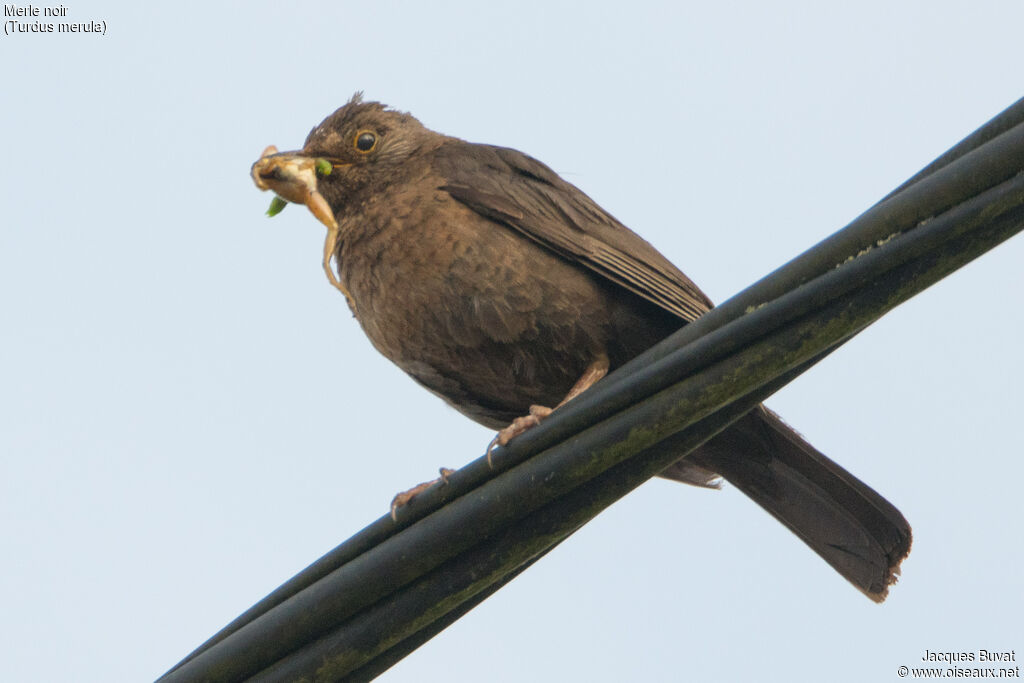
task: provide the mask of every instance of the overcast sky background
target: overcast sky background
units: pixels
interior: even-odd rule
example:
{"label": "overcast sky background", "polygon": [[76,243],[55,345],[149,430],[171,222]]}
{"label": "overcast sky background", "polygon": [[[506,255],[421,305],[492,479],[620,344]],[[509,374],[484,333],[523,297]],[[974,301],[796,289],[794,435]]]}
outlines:
{"label": "overcast sky background", "polygon": [[[479,456],[491,435],[415,385],[374,351],[319,267],[324,228],[299,206],[269,221],[248,169],[265,145],[298,148],[311,128],[357,91],[414,114],[430,128],[471,140],[516,147],[546,162],[678,263],[715,301],[722,301],[839,228],[1024,93],[1023,3],[862,2],[843,10],[818,3],[596,3],[424,3],[68,3],[67,21],[104,20],[107,34],[0,36],[0,194],[0,643],[0,681],[143,681],[155,678],[276,586],[384,513],[393,493]],[[881,607],[866,600],[781,526],[733,489],[715,493],[653,480],[614,506],[519,578],[382,677],[385,681],[898,680],[897,669],[932,651],[1012,650],[1024,657],[1021,403],[1024,241],[1018,236],[901,307],[768,401],[818,447],[894,501],[914,526],[914,545],[901,580]]]}

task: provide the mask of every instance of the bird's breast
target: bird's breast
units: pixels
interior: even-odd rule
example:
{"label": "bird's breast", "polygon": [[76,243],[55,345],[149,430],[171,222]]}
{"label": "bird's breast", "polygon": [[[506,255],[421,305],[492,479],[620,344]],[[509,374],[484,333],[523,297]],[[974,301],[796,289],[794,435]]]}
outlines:
{"label": "bird's breast", "polygon": [[354,300],[358,320],[376,349],[426,386],[459,407],[484,405],[475,411],[499,416],[478,420],[488,423],[520,414],[532,403],[557,404],[597,353],[603,352],[607,329],[605,292],[589,273],[504,226],[485,219],[440,191],[397,194],[388,202],[369,203],[361,215],[343,220],[344,239],[338,255],[342,280]]}

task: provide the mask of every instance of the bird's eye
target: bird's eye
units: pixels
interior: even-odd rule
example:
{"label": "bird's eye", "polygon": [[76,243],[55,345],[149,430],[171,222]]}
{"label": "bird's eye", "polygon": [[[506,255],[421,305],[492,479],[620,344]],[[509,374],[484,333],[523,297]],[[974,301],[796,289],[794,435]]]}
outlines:
{"label": "bird's eye", "polygon": [[364,131],[357,134],[354,143],[355,148],[361,152],[367,153],[373,150],[377,143],[377,135],[368,131]]}

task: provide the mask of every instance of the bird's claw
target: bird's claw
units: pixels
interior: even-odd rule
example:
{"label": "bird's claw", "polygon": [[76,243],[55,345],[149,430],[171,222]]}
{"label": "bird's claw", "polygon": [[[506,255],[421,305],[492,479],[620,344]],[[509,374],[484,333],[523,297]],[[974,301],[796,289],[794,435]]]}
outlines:
{"label": "bird's claw", "polygon": [[514,438],[540,424],[542,420],[552,413],[553,409],[545,406],[531,405],[527,415],[515,418],[512,423],[498,432],[488,445],[486,455],[488,466],[493,468],[492,453],[497,446],[506,446]]}
{"label": "bird's claw", "polygon": [[438,483],[447,484],[449,476],[455,473],[454,469],[442,467],[439,469],[440,477],[430,481],[422,483],[408,490],[395,495],[390,505],[390,515],[393,521],[397,521],[397,510],[406,505],[414,498],[425,490]]}

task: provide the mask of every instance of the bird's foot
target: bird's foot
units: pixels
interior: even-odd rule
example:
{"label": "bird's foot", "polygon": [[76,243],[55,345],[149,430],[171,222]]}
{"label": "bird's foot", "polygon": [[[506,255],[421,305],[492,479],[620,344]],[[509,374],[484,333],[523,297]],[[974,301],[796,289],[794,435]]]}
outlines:
{"label": "bird's foot", "polygon": [[491,457],[493,449],[499,446],[506,446],[510,440],[536,426],[553,412],[553,408],[537,405],[531,405],[527,415],[514,419],[512,423],[498,432],[488,445],[486,454],[488,465],[493,466]]}
{"label": "bird's foot", "polygon": [[398,493],[393,499],[390,506],[390,513],[393,521],[397,521],[397,510],[406,505],[419,494],[439,482],[444,484],[448,484],[448,477],[455,472],[455,470],[443,467],[439,469],[440,477],[430,481],[422,483],[406,491]]}

